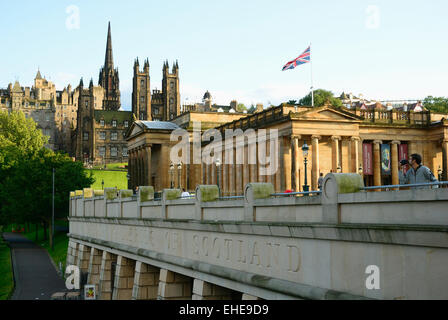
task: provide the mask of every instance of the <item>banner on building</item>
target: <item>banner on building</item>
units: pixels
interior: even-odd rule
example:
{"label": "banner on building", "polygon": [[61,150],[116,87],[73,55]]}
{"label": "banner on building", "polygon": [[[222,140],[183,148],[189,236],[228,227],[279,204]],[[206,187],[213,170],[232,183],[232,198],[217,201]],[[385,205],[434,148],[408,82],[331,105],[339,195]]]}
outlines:
{"label": "banner on building", "polygon": [[[408,151],[408,145],[406,144],[400,144],[399,147],[398,154],[399,158],[398,161],[404,160],[408,160],[409,156]],[[406,173],[408,169],[408,168],[406,165],[403,169],[404,173]]]}
{"label": "banner on building", "polygon": [[382,144],[381,147],[381,169],[382,175],[390,175],[391,173],[391,154],[390,145],[388,144]]}
{"label": "banner on building", "polygon": [[373,175],[373,159],[372,144],[370,143],[363,143],[363,174],[366,175]]}

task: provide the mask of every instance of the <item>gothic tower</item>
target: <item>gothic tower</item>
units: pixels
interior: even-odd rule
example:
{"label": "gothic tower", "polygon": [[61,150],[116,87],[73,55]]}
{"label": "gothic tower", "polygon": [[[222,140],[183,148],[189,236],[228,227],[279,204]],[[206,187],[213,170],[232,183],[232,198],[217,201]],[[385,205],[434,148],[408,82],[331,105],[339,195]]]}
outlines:
{"label": "gothic tower", "polygon": [[113,56],[112,47],[111,30],[110,23],[109,21],[107,41],[106,49],[105,62],[104,66],[101,68],[99,76],[99,85],[105,90],[104,94],[103,109],[108,110],[119,110],[121,105],[120,100],[119,82],[119,78],[118,69],[114,69]]}
{"label": "gothic tower", "polygon": [[93,92],[94,88],[93,84],[93,80],[91,80],[88,89],[84,89],[83,79],[81,77],[80,83],[77,89],[78,91],[79,89],[77,119],[76,138],[76,157],[77,161],[93,161],[94,153],[94,97]]}
{"label": "gothic tower", "polygon": [[150,60],[146,59],[144,65],[143,72],[140,71],[139,66],[139,62],[138,57],[134,63],[133,89],[132,102],[132,111],[136,119],[141,120],[145,120],[152,121],[151,106],[150,78],[149,73],[149,61]]}
{"label": "gothic tower", "polygon": [[176,117],[180,114],[180,103],[179,80],[179,69],[177,60],[173,65],[172,71],[170,74],[168,61],[165,61],[163,68],[163,75],[162,86],[164,110],[164,121],[170,121]]}

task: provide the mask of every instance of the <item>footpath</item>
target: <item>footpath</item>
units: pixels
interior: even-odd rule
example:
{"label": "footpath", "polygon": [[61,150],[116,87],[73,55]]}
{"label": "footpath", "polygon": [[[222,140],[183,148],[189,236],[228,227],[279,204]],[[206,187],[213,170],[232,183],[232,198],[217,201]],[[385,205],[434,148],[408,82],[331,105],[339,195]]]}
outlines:
{"label": "footpath", "polygon": [[20,234],[12,233],[4,233],[4,239],[10,244],[15,284],[15,291],[10,300],[50,300],[52,294],[56,292],[62,292],[66,291],[64,280],[59,276],[46,250],[40,247]]}

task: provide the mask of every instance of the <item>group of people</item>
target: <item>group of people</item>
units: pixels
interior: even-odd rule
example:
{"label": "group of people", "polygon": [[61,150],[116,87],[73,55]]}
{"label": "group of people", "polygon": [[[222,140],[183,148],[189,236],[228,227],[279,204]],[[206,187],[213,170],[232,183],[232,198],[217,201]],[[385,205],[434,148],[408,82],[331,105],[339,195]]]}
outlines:
{"label": "group of people", "polygon": [[[409,156],[409,160],[404,159],[399,162],[399,184],[402,185],[408,184],[412,184],[433,183],[438,181],[430,169],[422,164],[422,158],[420,154],[413,154]],[[318,180],[318,187],[321,191],[324,179],[323,173],[320,173],[320,176]],[[404,170],[405,168],[409,168],[408,169],[405,174]]]}

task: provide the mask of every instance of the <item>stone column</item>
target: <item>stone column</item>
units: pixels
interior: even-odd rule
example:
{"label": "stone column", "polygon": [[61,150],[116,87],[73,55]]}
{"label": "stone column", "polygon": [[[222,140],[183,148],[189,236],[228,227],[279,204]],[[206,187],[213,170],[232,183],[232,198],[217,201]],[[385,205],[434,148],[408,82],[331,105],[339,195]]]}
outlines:
{"label": "stone column", "polygon": [[248,159],[249,153],[249,147],[246,143],[246,145],[244,145],[244,152],[243,171],[243,191],[245,187],[250,181],[250,168]]}
{"label": "stone column", "polygon": [[443,140],[442,143],[442,157],[443,161],[442,165],[443,175],[443,179],[444,181],[448,181],[448,140]]}
{"label": "stone column", "polygon": [[229,191],[231,196],[235,195],[236,189],[235,171],[236,167],[236,155],[235,153],[236,151],[234,147],[235,145],[235,140],[232,146],[233,150],[233,157],[231,158],[232,162],[233,163],[229,164]]}
{"label": "stone column", "polygon": [[113,254],[106,251],[103,251],[101,266],[100,273],[100,278],[98,296],[100,300],[111,300],[112,296],[112,289],[114,278],[114,274],[112,274],[112,263],[116,263],[117,259],[116,255]]}
{"label": "stone column", "polygon": [[130,178],[128,180],[128,189],[133,189],[132,182],[132,165],[131,152],[128,152],[128,174]]}
{"label": "stone column", "polygon": [[165,269],[161,269],[160,274],[158,290],[158,300],[191,300],[192,296],[192,287],[193,279],[173,272]]}
{"label": "stone column", "polygon": [[274,179],[275,184],[274,182],[276,192],[283,192],[287,189],[285,189],[285,184],[284,173],[285,173],[284,166],[284,160],[283,156],[284,152],[283,148],[284,146],[284,141],[283,136],[279,136],[281,137],[278,137],[276,153],[274,158],[275,158],[276,165],[277,169],[275,172]]}
{"label": "stone column", "polygon": [[[256,163],[250,163],[249,166],[250,173],[249,182],[256,182],[258,181],[257,170],[257,161],[258,157],[257,152],[258,154],[257,148],[257,144],[255,143],[251,143],[253,144],[248,145],[248,153],[251,154],[253,159],[251,161]],[[249,156],[248,159],[251,158],[251,156]]]}
{"label": "stone column", "polygon": [[379,140],[375,140],[373,143],[373,157],[374,181],[374,185],[377,186],[381,186],[381,161],[380,150],[380,146],[383,142]]}
{"label": "stone column", "polygon": [[93,285],[95,285],[96,291],[97,292],[99,292],[100,272],[102,260],[102,251],[92,247],[90,253],[89,265],[88,270],[88,274],[87,283]]}
{"label": "stone column", "polygon": [[229,289],[197,279],[194,279],[193,286],[193,291],[192,300],[232,300],[232,295],[233,291]]}
{"label": "stone column", "polygon": [[341,161],[340,159],[341,165],[340,163],[341,169],[341,173],[350,173],[351,171],[351,140],[345,137],[341,139]]}
{"label": "stone column", "polygon": [[68,244],[67,254],[66,265],[67,266],[71,265],[75,265],[75,264],[77,260],[77,243],[71,240],[70,240]]}
{"label": "stone column", "polygon": [[91,248],[82,244],[79,245],[77,260],[76,265],[79,267],[81,272],[83,272],[87,273],[88,271],[90,256],[90,252]]}
{"label": "stone column", "polygon": [[292,179],[292,183],[293,191],[299,192],[300,190],[300,183],[301,185],[299,173],[300,164],[299,156],[300,158],[299,151],[299,140],[302,136],[293,136],[291,137],[292,147],[291,145],[292,153],[292,173],[291,171]]}
{"label": "stone column", "polygon": [[322,137],[314,134],[311,138],[312,142],[312,164],[311,181],[311,190],[317,190],[318,188],[318,182],[320,169],[319,162],[319,141]]}
{"label": "stone column", "polygon": [[284,179],[285,187],[284,185],[285,190],[291,190],[292,188],[292,176],[291,172],[292,164],[291,162],[292,158],[291,137],[283,137],[283,168],[282,173],[284,177]]}
{"label": "stone column", "polygon": [[131,300],[134,283],[135,265],[135,260],[129,259],[122,256],[118,256],[115,274],[114,287],[112,295],[112,300]]}
{"label": "stone column", "polygon": [[150,145],[147,145],[145,149],[146,151],[146,177],[145,182],[147,186],[153,186],[152,181],[152,171],[151,162],[152,154],[152,150]]}
{"label": "stone column", "polygon": [[398,185],[399,183],[398,160],[399,162],[398,155],[398,146],[402,142],[398,141],[392,141],[391,144],[391,166],[392,180],[392,184],[394,185]]}
{"label": "stone column", "polygon": [[331,137],[332,143],[332,167],[333,173],[338,173],[338,167],[342,166],[341,165],[340,160],[339,141],[341,140],[341,137],[339,136],[333,136]]}
{"label": "stone column", "polygon": [[352,144],[351,152],[352,154],[352,162],[351,171],[354,173],[359,173],[360,162],[359,155],[359,146],[360,138],[358,137],[353,137],[351,138]]}
{"label": "stone column", "polygon": [[156,300],[158,291],[160,273],[160,269],[149,265],[137,260],[135,268],[134,283],[132,294],[132,300]]}

